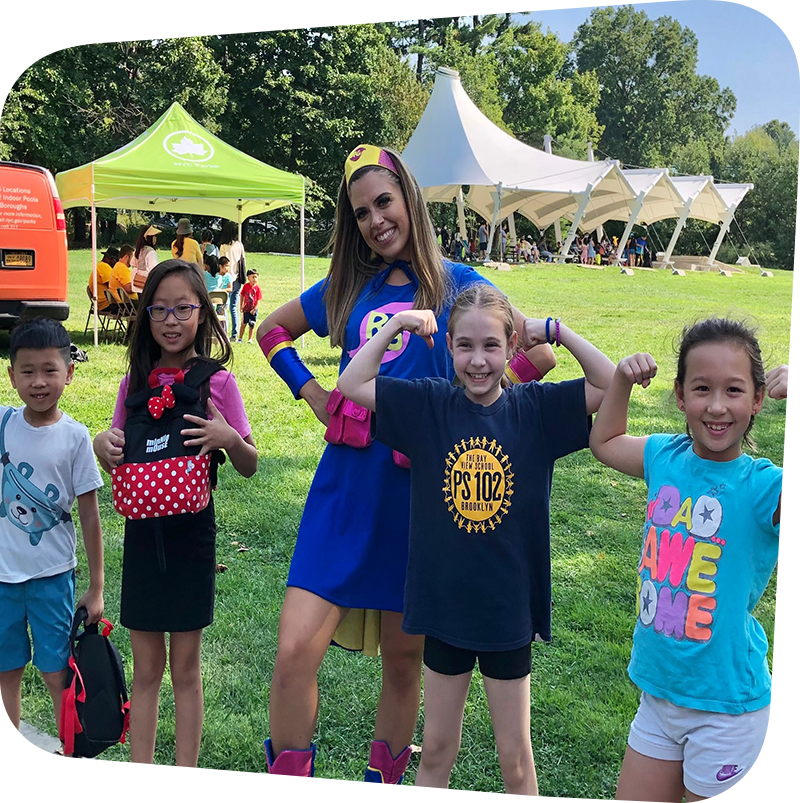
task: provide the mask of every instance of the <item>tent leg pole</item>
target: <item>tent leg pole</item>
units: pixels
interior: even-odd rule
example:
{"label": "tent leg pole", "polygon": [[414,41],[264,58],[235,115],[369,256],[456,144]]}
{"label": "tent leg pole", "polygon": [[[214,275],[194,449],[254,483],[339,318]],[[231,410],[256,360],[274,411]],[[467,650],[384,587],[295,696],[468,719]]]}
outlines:
{"label": "tent leg pole", "polygon": [[502,185],[499,183],[496,187],[496,193],[494,201],[494,206],[487,247],[486,262],[490,261],[494,242],[494,239],[499,218],[501,206],[502,190]]}
{"label": "tent leg pole", "polygon": [[674,231],[662,260],[667,265],[669,265],[670,259],[679,236],[685,224],[689,214],[692,198],[686,205],[677,223]]}
{"label": "tent leg pole", "polygon": [[97,268],[97,243],[96,220],[96,209],[93,201],[91,207],[92,253],[92,268],[94,304],[93,303],[94,311],[94,346],[97,347],[99,342],[98,335],[98,309]]}
{"label": "tent leg pole", "polygon": [[707,265],[715,265],[715,259],[723,240],[728,231],[733,218],[733,213],[726,214],[726,215],[721,224],[718,236],[707,259]]}
{"label": "tent leg pole", "polygon": [[619,241],[617,250],[613,261],[617,265],[621,264],[622,253],[632,230],[633,226],[641,211],[645,198],[646,193],[642,192],[637,199],[628,221],[625,229]]}
{"label": "tent leg pole", "polygon": [[[304,205],[301,205],[300,210],[300,267],[301,295],[305,288],[305,255],[304,218]],[[301,348],[305,345],[304,339],[305,335],[301,335]]]}
{"label": "tent leg pole", "polygon": [[457,207],[459,226],[459,236],[461,240],[467,240],[465,217],[464,200],[463,195],[463,191],[460,187],[457,197]]}
{"label": "tent leg pole", "polygon": [[558,257],[558,262],[565,262],[571,245],[577,233],[578,227],[588,205],[591,195],[591,187],[588,187],[580,202],[574,217],[572,225],[566,239],[562,245],[562,249]]}

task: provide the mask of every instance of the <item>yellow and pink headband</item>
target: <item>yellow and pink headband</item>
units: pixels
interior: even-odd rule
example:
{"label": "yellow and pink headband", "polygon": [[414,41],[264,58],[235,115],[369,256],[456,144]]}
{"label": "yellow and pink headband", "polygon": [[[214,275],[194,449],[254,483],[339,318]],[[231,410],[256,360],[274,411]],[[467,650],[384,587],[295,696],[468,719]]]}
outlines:
{"label": "yellow and pink headband", "polygon": [[388,152],[376,146],[367,144],[363,144],[356,147],[348,156],[345,163],[345,179],[348,187],[354,173],[364,167],[371,166],[377,166],[382,167],[392,172],[396,175],[399,175],[395,164]]}

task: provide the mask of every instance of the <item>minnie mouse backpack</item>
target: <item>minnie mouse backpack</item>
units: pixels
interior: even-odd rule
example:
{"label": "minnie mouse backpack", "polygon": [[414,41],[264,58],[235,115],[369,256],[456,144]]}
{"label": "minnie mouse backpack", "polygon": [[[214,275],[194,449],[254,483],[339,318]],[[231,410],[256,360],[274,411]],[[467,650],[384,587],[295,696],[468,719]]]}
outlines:
{"label": "minnie mouse backpack", "polygon": [[[226,459],[219,450],[199,456],[200,446],[186,447],[181,430],[193,426],[182,417],[187,413],[207,419],[208,383],[212,375],[222,367],[218,363],[202,359],[195,362],[189,371],[159,367],[151,372],[147,387],[127,397],[125,404],[128,413],[124,429],[125,443],[123,462],[112,471],[112,495],[115,509],[128,519],[148,519],[187,513],[198,513],[208,505],[211,490],[216,487],[216,469]],[[158,377],[171,374],[174,378],[173,384],[161,386]]]}

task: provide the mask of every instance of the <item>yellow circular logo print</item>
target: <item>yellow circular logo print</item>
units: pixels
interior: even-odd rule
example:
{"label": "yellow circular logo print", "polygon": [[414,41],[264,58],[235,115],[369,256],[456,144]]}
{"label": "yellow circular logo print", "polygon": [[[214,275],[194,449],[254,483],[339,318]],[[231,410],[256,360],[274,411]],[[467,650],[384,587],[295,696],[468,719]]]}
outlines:
{"label": "yellow circular logo print", "polygon": [[500,445],[483,437],[460,441],[447,456],[443,491],[448,508],[459,528],[465,528],[468,532],[494,530],[509,509],[513,492],[513,474],[508,456],[504,454]]}

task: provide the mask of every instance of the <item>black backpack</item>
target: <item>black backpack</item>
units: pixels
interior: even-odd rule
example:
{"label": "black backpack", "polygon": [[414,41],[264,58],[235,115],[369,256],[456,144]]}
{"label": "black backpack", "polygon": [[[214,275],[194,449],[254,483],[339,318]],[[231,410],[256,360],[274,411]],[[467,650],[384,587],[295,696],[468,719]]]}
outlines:
{"label": "black backpack", "polygon": [[[125,742],[129,724],[129,704],[122,660],[117,648],[107,638],[113,627],[106,619],[99,620],[106,626],[98,633],[98,624],[85,625],[88,614],[86,607],[79,607],[74,616],[70,636],[70,652],[65,689],[62,694],[59,728],[59,736],[63,743],[65,755],[90,758],[96,756],[114,744]],[[84,632],[77,633],[82,623]]]}
{"label": "black backpack", "polygon": [[[180,430],[192,427],[183,417],[186,413],[207,419],[206,404],[211,376],[223,367],[216,362],[200,359],[185,373],[176,369],[154,369],[145,388],[128,396],[125,402],[127,416],[124,429],[125,443],[123,462],[112,470],[112,495],[115,509],[129,519],[150,519],[185,513],[198,513],[208,505],[211,490],[216,486],[217,466],[224,461],[224,456],[219,450],[197,457],[201,447],[186,447]],[[173,384],[160,386],[158,376],[171,372],[175,374]]]}

